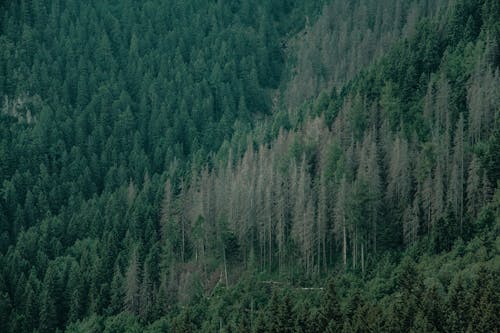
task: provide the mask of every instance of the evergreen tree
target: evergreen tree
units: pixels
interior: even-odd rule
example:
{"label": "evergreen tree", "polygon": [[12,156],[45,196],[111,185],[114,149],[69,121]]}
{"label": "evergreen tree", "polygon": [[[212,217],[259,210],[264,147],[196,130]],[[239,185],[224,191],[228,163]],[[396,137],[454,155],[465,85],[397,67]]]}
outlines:
{"label": "evergreen tree", "polygon": [[330,278],[327,283],[326,289],[324,292],[322,308],[321,314],[322,318],[322,327],[325,332],[339,332],[343,330],[344,317],[342,312],[340,306],[333,278]]}
{"label": "evergreen tree", "polygon": [[125,300],[124,298],[125,309],[132,314],[138,315],[140,310],[140,268],[139,264],[138,251],[136,247],[131,254],[128,269],[124,281],[125,285]]}
{"label": "evergreen tree", "polygon": [[494,286],[496,281],[498,280],[492,272],[481,266],[475,281],[475,285],[472,290],[471,305],[469,315],[470,321],[468,328],[471,328],[480,332],[494,331],[499,326],[499,320],[495,314],[499,309],[499,292]]}
{"label": "evergreen tree", "polygon": [[464,285],[463,277],[459,274],[454,280],[452,284],[448,293],[448,300],[447,304],[448,306],[446,312],[447,316],[446,320],[447,326],[450,330],[458,332],[465,332],[467,329],[469,321],[469,315],[467,310],[469,306],[469,302],[467,292]]}
{"label": "evergreen tree", "polygon": [[57,311],[52,289],[53,285],[49,284],[48,287],[45,283],[45,281],[50,282],[46,279],[44,279],[44,285],[46,285],[41,293],[40,310],[39,319],[40,317],[39,330],[41,332],[53,332],[57,327]]}
{"label": "evergreen tree", "polygon": [[110,303],[110,307],[109,309],[111,314],[117,314],[121,312],[124,308],[124,303],[125,297],[123,275],[122,275],[119,267],[117,266],[114,273],[112,282],[110,286],[111,290],[110,292],[111,296]]}
{"label": "evergreen tree", "polygon": [[[484,0],[242,1],[107,1],[95,2],[25,0],[0,2],[0,332],[6,332],[243,331],[269,332],[380,331],[495,331],[499,325],[496,268],[499,203],[500,20],[497,0]],[[335,277],[322,292],[320,288],[330,276]]]}

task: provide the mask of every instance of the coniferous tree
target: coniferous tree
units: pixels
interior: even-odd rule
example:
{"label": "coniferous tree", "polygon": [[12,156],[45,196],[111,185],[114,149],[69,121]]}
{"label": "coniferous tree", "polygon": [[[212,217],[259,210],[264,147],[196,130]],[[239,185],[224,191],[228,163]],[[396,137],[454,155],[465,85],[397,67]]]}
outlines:
{"label": "coniferous tree", "polygon": [[448,293],[447,312],[446,325],[450,330],[460,332],[465,332],[467,328],[469,320],[469,315],[467,310],[469,301],[467,296],[467,292],[464,285],[463,277],[459,274],[453,281]]}
{"label": "coniferous tree", "polygon": [[41,292],[39,320],[39,328],[38,328],[40,332],[54,332],[58,325],[57,311],[55,296],[56,283],[55,278],[56,279],[53,269],[48,269],[44,279],[43,288]]}
{"label": "coniferous tree", "polygon": [[124,303],[125,297],[123,276],[121,272],[119,267],[117,265],[114,272],[113,279],[110,285],[111,290],[110,291],[110,307],[109,309],[111,314],[117,314],[121,312],[124,308]]}
{"label": "coniferous tree", "polygon": [[327,283],[326,287],[324,291],[323,300],[321,315],[322,319],[322,329],[326,332],[340,332],[343,330],[344,318],[340,305],[334,281],[331,277]]}
{"label": "coniferous tree", "polygon": [[125,298],[124,302],[126,310],[132,314],[138,315],[140,311],[140,284],[140,265],[138,256],[138,252],[137,248],[132,251],[130,258],[129,265],[125,277],[124,281],[125,285]]}
{"label": "coniferous tree", "polygon": [[[0,328],[1,332],[220,330],[291,330],[321,332],[326,329],[318,284],[334,274],[338,301],[331,306],[344,319],[328,323],[345,331],[495,331],[498,300],[494,270],[496,225],[498,221],[499,136],[498,6],[494,0],[382,1],[290,1],[250,0],[243,3],[176,1],[86,3],[34,0],[0,3]],[[277,298],[269,303],[268,284],[276,290]],[[272,320],[265,317],[265,310],[273,308]]]}

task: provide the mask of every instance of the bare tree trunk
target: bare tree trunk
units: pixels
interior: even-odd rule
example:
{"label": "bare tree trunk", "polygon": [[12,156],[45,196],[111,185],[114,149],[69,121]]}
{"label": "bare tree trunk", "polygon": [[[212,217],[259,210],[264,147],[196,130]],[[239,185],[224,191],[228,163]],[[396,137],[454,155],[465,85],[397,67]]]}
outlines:
{"label": "bare tree trunk", "polygon": [[182,235],[182,241],[181,252],[182,262],[185,262],[185,224],[184,226],[185,222],[184,220],[181,216]]}
{"label": "bare tree trunk", "polygon": [[323,265],[326,271],[327,266],[327,262],[326,249],[326,241],[324,236],[322,239],[322,244],[323,260]]}
{"label": "bare tree trunk", "polygon": [[363,277],[365,272],[364,257],[364,245],[362,242],[361,247],[361,261],[362,271]]}
{"label": "bare tree trunk", "polygon": [[226,288],[228,285],[228,276],[227,269],[226,254],[225,247],[223,243],[223,252],[224,268],[225,278]]}
{"label": "bare tree trunk", "polygon": [[356,255],[357,249],[356,245],[357,239],[356,231],[354,231],[354,233],[352,241],[353,250],[352,253],[352,261],[353,269],[357,268],[356,267]]}
{"label": "bare tree trunk", "polygon": [[344,268],[348,267],[347,266],[347,247],[346,230],[345,219],[344,217],[343,226],[343,258]]}

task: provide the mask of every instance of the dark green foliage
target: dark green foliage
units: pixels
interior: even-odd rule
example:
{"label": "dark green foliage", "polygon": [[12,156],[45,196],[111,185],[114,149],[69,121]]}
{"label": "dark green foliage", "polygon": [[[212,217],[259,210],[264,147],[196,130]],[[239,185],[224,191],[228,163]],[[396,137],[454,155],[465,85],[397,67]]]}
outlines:
{"label": "dark green foliage", "polygon": [[330,278],[327,283],[326,289],[324,293],[322,305],[322,309],[320,313],[321,317],[321,322],[322,329],[326,332],[341,332],[343,328],[344,320],[343,313],[342,313],[335,285],[334,280]]}
{"label": "dark green foliage", "polygon": [[498,153],[500,150],[500,120],[496,119],[494,126],[494,130],[488,141],[483,157],[483,163],[489,179],[493,186],[498,185],[494,182],[498,182],[500,178],[500,154]]}
{"label": "dark green foliage", "polygon": [[500,293],[496,287],[499,281],[498,275],[481,265],[477,278],[473,287],[470,303],[471,304],[470,313],[470,326],[475,328],[478,332],[486,332],[498,329],[500,322],[496,314],[499,310]]}
{"label": "dark green foliage", "polygon": [[[254,0],[236,1],[92,1],[24,0],[0,2],[0,332],[409,332],[494,332],[500,328],[498,246],[500,215],[500,127],[499,119],[500,12],[497,0],[344,1]],[[326,17],[335,18],[335,8],[361,16],[350,18],[342,33],[333,28],[335,22],[315,19],[325,3]],[[330,78],[324,60],[333,55],[347,59]],[[311,100],[300,100],[300,107],[286,101],[292,95],[298,98],[325,89]],[[353,70],[359,64],[369,55],[378,59],[373,65]],[[387,33],[395,43],[389,47],[381,40]],[[310,45],[322,45],[302,53]],[[347,83],[336,80],[353,76]]]}
{"label": "dark green foliage", "polygon": [[8,330],[9,316],[11,312],[11,303],[8,295],[4,285],[2,283],[0,291],[1,292],[0,297],[0,312],[1,316],[0,327],[3,331],[7,331]]}
{"label": "dark green foliage", "polygon": [[295,324],[294,315],[292,301],[290,297],[287,292],[282,296],[278,294],[277,290],[274,290],[266,311],[267,315],[266,321],[267,323],[267,327],[266,331],[269,332],[276,333],[281,332],[286,333],[290,333],[294,331],[294,322]]}
{"label": "dark green foliage", "polygon": [[422,296],[421,305],[421,316],[415,319],[414,326],[421,324],[425,325],[428,331],[443,331],[446,325],[443,321],[445,308],[443,302],[443,296],[439,292],[437,285],[432,285],[429,287],[427,287]]}
{"label": "dark green foliage", "polygon": [[448,297],[447,326],[453,331],[465,331],[468,324],[470,322],[469,317],[469,311],[470,307],[468,297],[467,288],[464,281],[462,276],[458,276],[453,282],[453,284],[451,285]]}

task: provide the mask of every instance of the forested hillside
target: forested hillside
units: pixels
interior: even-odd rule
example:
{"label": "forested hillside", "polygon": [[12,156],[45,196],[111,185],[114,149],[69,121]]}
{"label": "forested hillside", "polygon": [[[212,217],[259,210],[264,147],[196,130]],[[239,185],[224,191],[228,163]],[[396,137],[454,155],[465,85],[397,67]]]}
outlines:
{"label": "forested hillside", "polygon": [[199,1],[94,1],[24,0],[0,2],[0,332],[494,332],[499,329],[500,215],[500,4],[496,0],[300,1],[291,0]]}

